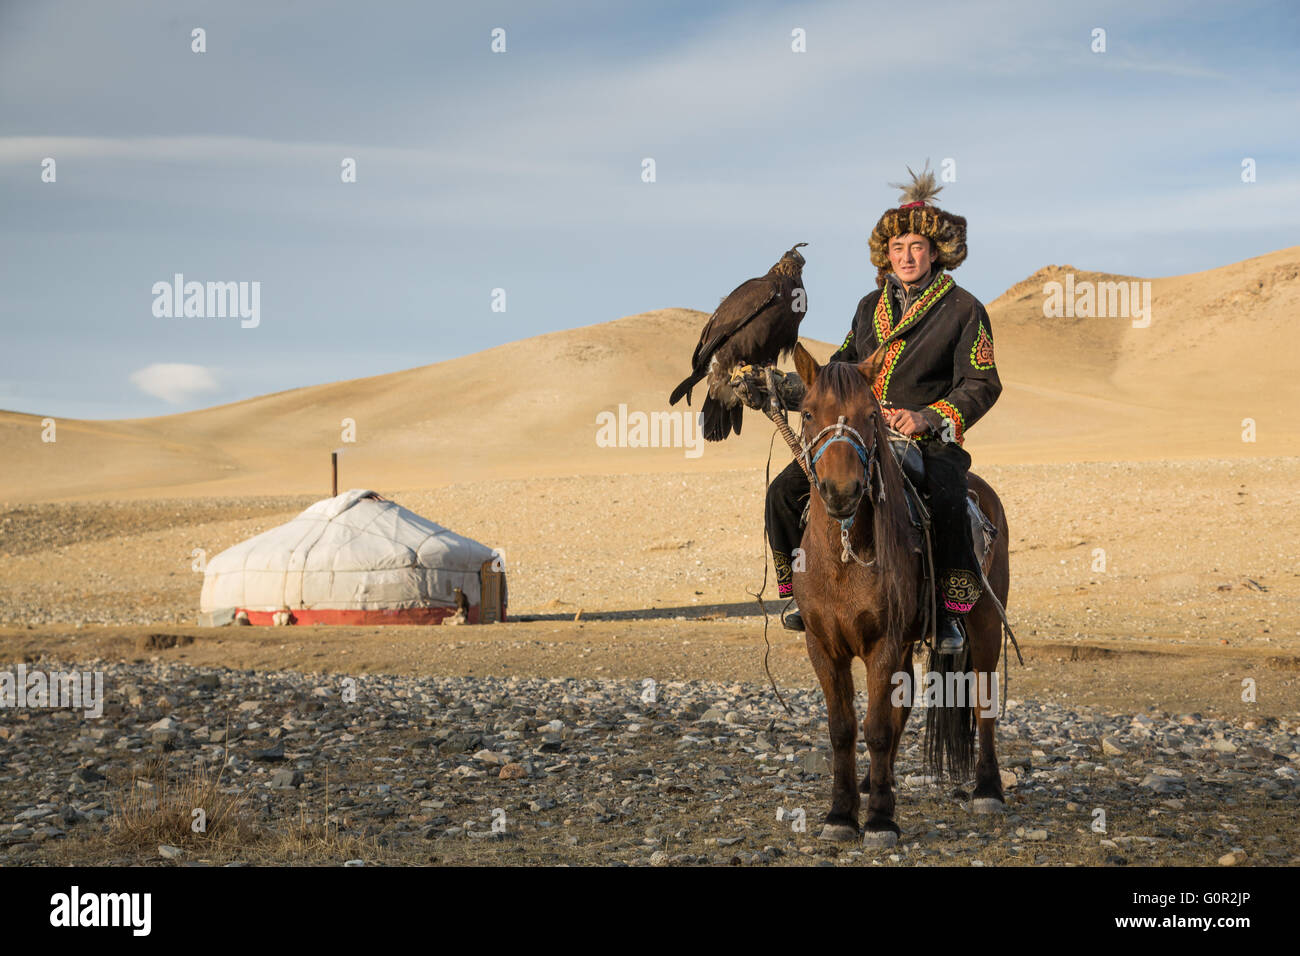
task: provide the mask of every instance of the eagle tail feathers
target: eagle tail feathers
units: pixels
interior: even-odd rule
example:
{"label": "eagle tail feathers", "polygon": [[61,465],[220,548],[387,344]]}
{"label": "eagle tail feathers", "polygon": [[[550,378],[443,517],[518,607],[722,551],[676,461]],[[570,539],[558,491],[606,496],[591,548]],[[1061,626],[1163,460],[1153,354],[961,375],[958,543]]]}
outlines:
{"label": "eagle tail feathers", "polygon": [[706,441],[717,442],[725,440],[731,432],[733,423],[733,412],[721,402],[711,396],[704,401],[702,409],[702,432]]}
{"label": "eagle tail feathers", "polygon": [[675,405],[685,395],[688,406],[691,405],[691,395],[693,388],[700,380],[701,376],[693,374],[681,382],[672,392],[669,399],[669,405]]}

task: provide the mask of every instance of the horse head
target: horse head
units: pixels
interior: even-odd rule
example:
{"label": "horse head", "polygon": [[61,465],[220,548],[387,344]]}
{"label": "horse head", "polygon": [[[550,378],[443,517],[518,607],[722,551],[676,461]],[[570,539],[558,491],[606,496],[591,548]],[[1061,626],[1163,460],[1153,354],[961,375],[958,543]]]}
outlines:
{"label": "horse head", "polygon": [[800,411],[803,449],[812,480],[830,517],[843,522],[853,520],[870,485],[883,491],[882,457],[879,453],[888,447],[882,412],[871,386],[884,363],[884,353],[880,350],[861,363],[833,363],[822,367],[800,343],[794,353],[795,367],[807,387]]}
{"label": "horse head", "polygon": [[[874,573],[875,585],[884,606],[887,636],[900,642],[915,612],[920,569],[907,507],[901,467],[889,449],[888,428],[872,387],[886,360],[882,349],[860,363],[832,363],[820,366],[801,344],[794,351],[795,368],[807,387],[800,410],[803,449],[813,485],[828,517],[840,525],[838,533],[815,535],[811,547],[842,547],[841,563],[851,557]],[[868,544],[872,555],[869,561],[856,557]],[[811,529],[815,511],[808,520]]]}

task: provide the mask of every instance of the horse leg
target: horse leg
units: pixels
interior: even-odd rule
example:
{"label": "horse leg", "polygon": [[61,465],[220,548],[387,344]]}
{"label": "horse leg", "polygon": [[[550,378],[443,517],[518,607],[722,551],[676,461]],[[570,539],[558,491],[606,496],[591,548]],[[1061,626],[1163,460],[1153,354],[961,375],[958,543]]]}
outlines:
{"label": "horse leg", "polygon": [[860,798],[854,785],[855,769],[856,722],[853,704],[854,689],[850,665],[852,660],[842,661],[832,660],[810,627],[806,634],[806,642],[811,662],[821,684],[826,702],[831,743],[833,779],[831,807],[820,835],[822,839],[842,841],[857,839]]}
{"label": "horse leg", "polygon": [[906,694],[901,705],[891,706],[893,739],[890,753],[888,782],[892,791],[896,786],[895,767],[898,752],[910,713],[912,702],[910,679],[912,675],[910,664],[912,657],[912,651],[909,644],[900,662],[899,671],[906,672],[909,680],[905,687]]}
{"label": "horse leg", "polygon": [[[890,750],[887,781],[891,790],[896,789],[896,765],[897,755],[913,703],[911,679],[901,687],[904,694],[903,703],[891,707],[892,718],[891,725],[893,738]],[[902,658],[899,671],[904,672],[911,678],[913,674],[907,664],[912,658],[912,649],[909,644]],[[861,793],[869,794],[871,781],[870,766],[863,778],[859,788]],[[868,718],[864,718],[863,727],[864,737],[868,731],[867,726]],[[891,694],[895,693],[891,674]]]}
{"label": "horse leg", "polygon": [[895,801],[893,786],[893,758],[906,716],[899,719],[899,708],[894,707],[891,699],[893,674],[900,669],[898,654],[890,652],[881,640],[872,654],[868,667],[868,698],[867,715],[864,721],[864,734],[871,760],[869,777],[868,816],[865,824],[864,843],[872,847],[886,848],[896,844],[900,830],[894,819]]}
{"label": "horse leg", "polygon": [[998,661],[1000,652],[1001,622],[990,600],[982,600],[972,611],[968,620],[971,645],[971,667],[975,671],[977,699],[975,703],[977,719],[979,750],[975,776],[976,784],[972,799],[972,811],[978,813],[997,813],[1006,809],[995,745],[997,718],[1001,697],[1001,689],[998,685]]}
{"label": "horse leg", "polygon": [[[974,813],[1000,813],[1006,808],[995,746],[997,714],[1005,688],[998,687],[997,699],[977,701],[977,719],[979,754],[976,766],[976,783],[971,806]],[[1002,641],[1002,623],[990,597],[985,594],[968,615],[969,635],[971,643],[971,667],[976,672],[977,690],[982,697],[996,685],[998,665]],[[981,478],[972,474],[970,480],[981,508],[999,530],[986,579],[1005,608],[1009,590],[1009,531],[1005,512],[997,495]]]}

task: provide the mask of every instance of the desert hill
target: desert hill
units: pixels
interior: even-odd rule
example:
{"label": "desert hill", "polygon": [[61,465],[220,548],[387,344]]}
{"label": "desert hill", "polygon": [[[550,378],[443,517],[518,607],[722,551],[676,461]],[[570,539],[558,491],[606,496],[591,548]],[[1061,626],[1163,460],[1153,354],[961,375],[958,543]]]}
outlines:
{"label": "desert hill", "polygon": [[[328,492],[329,452],[342,447],[340,485],[398,491],[479,479],[604,473],[701,472],[763,466],[773,428],[758,413],[748,413],[742,438],[695,453],[688,447],[599,447],[598,414],[667,412],[666,395],[682,376],[707,314],[689,309],[665,309],[522,340],[445,362],[378,376],[285,391],[178,415],[121,421],[58,421],[56,443],[41,442],[41,416],[0,411],[0,501]],[[996,410],[973,430],[967,444],[978,463],[1294,455],[1300,447],[1300,382],[1292,322],[1300,286],[1300,246],[1212,270],[1150,282],[1150,323],[1136,328],[1131,317],[1046,316],[1044,286],[1072,274],[1074,285],[1142,281],[1050,265],[988,304],[1004,391]],[[1242,442],[1244,418],[1255,419],[1258,440]],[[804,340],[820,360],[834,349],[830,343]],[[343,441],[343,419],[355,420],[356,443]],[[789,461],[778,439],[774,466]]]}
{"label": "desert hill", "polygon": [[[1300,296],[1300,246],[1218,268],[1182,276],[1150,280],[1150,321],[1125,318],[1044,316],[1044,285],[1073,273],[1075,285],[1133,281],[1135,277],[1106,275],[1053,265],[1037,272],[989,304],[999,367],[1006,389],[993,415],[978,427],[978,449],[1000,460],[1133,459],[1294,455],[1300,448],[1300,423],[1289,411],[1300,397],[1300,358],[1294,321]],[[1256,442],[1244,442],[1242,421],[1249,418],[1255,421]]]}
{"label": "desert hill", "polygon": [[[330,450],[340,449],[340,485],[416,489],[471,479],[744,467],[766,452],[771,423],[755,414],[740,439],[687,458],[688,447],[598,447],[597,413],[668,411],[667,394],[682,376],[707,313],[669,308],[596,325],[542,335],[436,364],[372,377],[291,390],[206,409],[164,417],[119,421],[59,421],[55,444],[40,442],[40,417],[0,411],[0,449],[11,464],[0,481],[0,499],[15,501],[153,494],[160,489],[182,495],[280,493],[328,491]],[[356,443],[343,442],[343,419],[355,421]],[[832,346],[808,340],[807,345],[822,359],[831,353]],[[679,403],[675,413],[697,412],[704,393],[697,388],[693,409]]]}

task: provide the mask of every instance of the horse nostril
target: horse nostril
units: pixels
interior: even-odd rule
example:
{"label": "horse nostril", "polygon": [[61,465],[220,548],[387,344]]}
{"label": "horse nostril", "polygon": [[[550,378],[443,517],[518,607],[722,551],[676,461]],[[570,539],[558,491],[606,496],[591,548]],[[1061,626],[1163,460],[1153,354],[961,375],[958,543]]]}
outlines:
{"label": "horse nostril", "polygon": [[834,484],[822,483],[825,490],[825,499],[828,511],[835,515],[844,515],[855,511],[860,501],[863,490],[863,482],[859,479]]}
{"label": "horse nostril", "polygon": [[833,496],[836,500],[841,501],[846,504],[856,504],[857,499],[861,497],[863,487],[861,480],[855,479],[854,480],[842,483],[836,486],[833,490]]}

